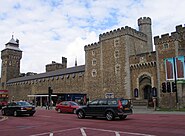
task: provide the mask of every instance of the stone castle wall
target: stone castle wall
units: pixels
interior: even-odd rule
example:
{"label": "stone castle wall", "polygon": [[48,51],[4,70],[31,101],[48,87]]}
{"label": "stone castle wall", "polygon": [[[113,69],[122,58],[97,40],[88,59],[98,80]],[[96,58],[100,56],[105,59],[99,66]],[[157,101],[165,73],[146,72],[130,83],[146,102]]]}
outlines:
{"label": "stone castle wall", "polygon": [[9,90],[9,96],[10,100],[14,97],[15,100],[28,99],[27,95],[34,94],[48,94],[48,87],[50,87],[53,89],[53,93],[83,93],[84,91],[84,73],[75,73],[73,74],[64,75],[53,77],[49,77],[45,78],[19,82],[13,83],[7,85],[7,89]]}

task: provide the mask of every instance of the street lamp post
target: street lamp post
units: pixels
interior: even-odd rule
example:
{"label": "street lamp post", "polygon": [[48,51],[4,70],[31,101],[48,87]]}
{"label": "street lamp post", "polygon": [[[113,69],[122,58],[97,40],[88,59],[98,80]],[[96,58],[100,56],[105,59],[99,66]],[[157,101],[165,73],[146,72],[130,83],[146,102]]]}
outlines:
{"label": "street lamp post", "polygon": [[[173,57],[174,69],[174,79],[175,85],[177,88],[177,81],[176,68],[175,57]],[[179,106],[178,97],[178,89],[176,89],[176,102],[177,110],[179,110]]]}

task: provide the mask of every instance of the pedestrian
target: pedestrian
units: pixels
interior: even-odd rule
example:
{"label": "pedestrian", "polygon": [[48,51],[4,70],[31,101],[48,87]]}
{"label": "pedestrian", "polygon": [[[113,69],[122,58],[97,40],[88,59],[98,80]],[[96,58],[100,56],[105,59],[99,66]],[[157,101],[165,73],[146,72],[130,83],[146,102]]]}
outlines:
{"label": "pedestrian", "polygon": [[45,104],[46,110],[49,109],[48,105],[48,101],[45,101]]}

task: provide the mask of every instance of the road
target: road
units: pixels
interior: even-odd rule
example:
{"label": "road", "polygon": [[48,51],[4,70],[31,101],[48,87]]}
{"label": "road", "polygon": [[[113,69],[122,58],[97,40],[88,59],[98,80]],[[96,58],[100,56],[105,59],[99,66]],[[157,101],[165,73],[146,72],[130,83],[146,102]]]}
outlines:
{"label": "road", "polygon": [[170,136],[185,136],[185,114],[180,115],[178,114],[147,114],[141,114],[137,113],[129,116],[126,120],[121,120],[117,119],[113,121],[108,121],[103,118],[93,118],[79,119],[73,114],[58,113],[54,110],[38,109],[36,113],[33,117],[24,116],[20,117],[15,117],[9,116],[0,121],[0,135],[3,136]]}

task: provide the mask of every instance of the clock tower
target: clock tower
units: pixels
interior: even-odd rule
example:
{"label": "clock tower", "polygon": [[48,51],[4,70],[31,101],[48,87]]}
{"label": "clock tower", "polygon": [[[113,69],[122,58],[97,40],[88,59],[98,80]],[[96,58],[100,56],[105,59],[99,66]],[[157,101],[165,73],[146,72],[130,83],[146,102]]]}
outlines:
{"label": "clock tower", "polygon": [[19,48],[19,40],[14,40],[13,35],[11,39],[8,43],[5,44],[5,50],[4,48],[1,52],[2,65],[1,72],[1,87],[2,89],[6,89],[6,82],[11,79],[14,78],[15,78],[19,77],[20,71],[20,61],[22,57],[22,52]]}

